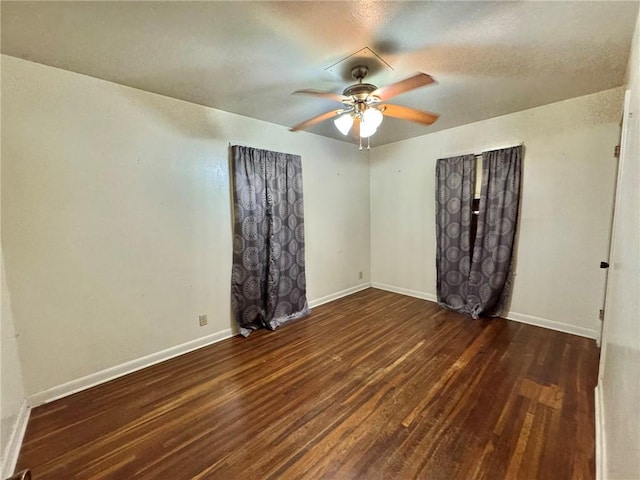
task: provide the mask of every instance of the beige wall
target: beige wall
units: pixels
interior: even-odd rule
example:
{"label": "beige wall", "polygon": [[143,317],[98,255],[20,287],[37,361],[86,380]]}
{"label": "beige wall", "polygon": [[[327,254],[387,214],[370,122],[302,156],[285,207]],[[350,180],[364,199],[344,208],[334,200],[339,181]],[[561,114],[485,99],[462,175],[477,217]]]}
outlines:
{"label": "beige wall", "polygon": [[625,114],[625,120],[621,159],[618,182],[610,264],[598,391],[600,395],[601,409],[602,442],[604,453],[601,471],[605,479],[640,479],[640,148],[640,18],[639,14],[628,70],[629,109]]}
{"label": "beige wall", "polygon": [[614,148],[618,139],[623,89],[614,89],[471,124],[376,148],[371,152],[371,258],[372,282],[382,287],[432,299],[436,297],[434,176],[436,159],[525,143],[522,202],[516,272],[510,318],[594,337],[599,334],[598,312],[603,302],[604,273],[598,268],[599,260],[607,258],[615,171]]}
{"label": "beige wall", "polygon": [[[355,146],[306,133],[289,133],[286,128],[10,57],[2,56],[2,239],[8,284],[19,341],[26,391],[28,395],[230,328],[231,235],[228,142],[302,155],[303,160],[308,298],[314,302],[369,281],[369,193],[368,156]],[[208,314],[209,326],[198,325],[198,314]]]}

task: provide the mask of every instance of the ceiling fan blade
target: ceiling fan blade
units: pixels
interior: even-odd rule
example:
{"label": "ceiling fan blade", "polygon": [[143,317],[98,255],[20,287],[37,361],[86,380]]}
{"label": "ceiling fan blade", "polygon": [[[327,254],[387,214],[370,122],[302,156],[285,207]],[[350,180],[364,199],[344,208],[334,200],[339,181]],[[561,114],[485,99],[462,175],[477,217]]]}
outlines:
{"label": "ceiling fan blade", "polygon": [[400,94],[420,87],[435,83],[435,81],[431,76],[424,73],[419,73],[402,81],[401,81],[385,86],[379,88],[371,92],[370,96],[378,97],[381,101],[385,101]]}
{"label": "ceiling fan blade", "polygon": [[312,89],[301,89],[294,92],[291,94],[302,94],[315,96],[332,100],[342,103],[350,98],[337,93],[318,90]]}
{"label": "ceiling fan blade", "polygon": [[320,123],[338,115],[339,115],[345,111],[344,109],[336,109],[322,114],[315,117],[309,119],[294,126],[289,129],[291,131],[297,131],[306,129],[316,124]]}
{"label": "ceiling fan blade", "polygon": [[411,108],[398,105],[387,104],[377,107],[382,110],[385,116],[407,120],[426,125],[430,125],[436,121],[439,117],[439,115],[434,113],[418,110]]}

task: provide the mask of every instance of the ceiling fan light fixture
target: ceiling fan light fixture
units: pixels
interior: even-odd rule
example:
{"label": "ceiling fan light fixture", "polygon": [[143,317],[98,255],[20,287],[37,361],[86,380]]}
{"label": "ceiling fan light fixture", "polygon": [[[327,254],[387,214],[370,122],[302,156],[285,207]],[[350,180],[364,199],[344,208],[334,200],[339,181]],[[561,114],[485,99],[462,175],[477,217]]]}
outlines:
{"label": "ceiling fan light fixture", "polygon": [[354,119],[350,113],[348,113],[340,116],[334,120],[334,124],[341,133],[346,136],[349,132],[353,124]]}

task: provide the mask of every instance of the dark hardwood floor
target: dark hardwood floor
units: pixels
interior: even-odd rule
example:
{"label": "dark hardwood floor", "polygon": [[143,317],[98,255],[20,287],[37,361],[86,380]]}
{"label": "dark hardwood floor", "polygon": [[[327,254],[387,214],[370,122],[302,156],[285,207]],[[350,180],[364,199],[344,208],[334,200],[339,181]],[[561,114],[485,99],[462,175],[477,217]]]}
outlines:
{"label": "dark hardwood floor", "polygon": [[594,417],[593,394],[597,376],[598,350],[594,341],[501,319],[476,321],[440,308],[433,303],[372,288],[315,309],[309,318],[286,325],[275,332],[259,331],[245,338],[232,338],[33,410],[17,468],[31,468],[34,480],[109,479],[339,479],[594,479]]}

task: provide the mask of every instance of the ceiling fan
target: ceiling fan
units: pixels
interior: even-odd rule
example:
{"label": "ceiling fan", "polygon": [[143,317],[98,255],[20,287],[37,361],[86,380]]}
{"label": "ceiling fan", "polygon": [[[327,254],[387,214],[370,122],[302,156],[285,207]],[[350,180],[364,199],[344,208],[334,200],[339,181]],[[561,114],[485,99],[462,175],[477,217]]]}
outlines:
{"label": "ceiling fan", "polygon": [[435,83],[432,77],[424,73],[418,73],[404,80],[379,88],[375,85],[362,82],[368,73],[368,67],[360,65],[353,67],[351,74],[359,83],[348,86],[341,94],[311,89],[296,90],[293,94],[302,94],[325,98],[339,102],[343,104],[343,108],[333,110],[314,117],[291,127],[290,131],[303,130],[334,117],[334,124],[343,135],[347,135],[351,131],[353,136],[360,139],[360,148],[362,149],[362,138],[368,138],[375,133],[385,116],[407,120],[426,125],[430,125],[438,119],[439,115],[434,113],[418,110],[404,106],[382,103],[398,95],[417,88]]}

